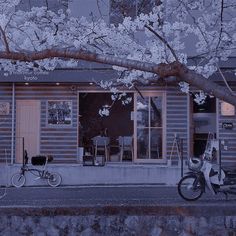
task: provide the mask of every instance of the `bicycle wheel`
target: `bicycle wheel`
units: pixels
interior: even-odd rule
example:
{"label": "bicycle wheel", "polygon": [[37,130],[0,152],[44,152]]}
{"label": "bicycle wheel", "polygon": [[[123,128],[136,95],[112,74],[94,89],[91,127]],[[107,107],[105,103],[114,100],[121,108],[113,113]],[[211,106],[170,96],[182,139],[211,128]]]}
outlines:
{"label": "bicycle wheel", "polygon": [[0,186],[0,199],[2,199],[6,194],[6,186],[4,187],[5,186]]}
{"label": "bicycle wheel", "polygon": [[188,201],[194,201],[198,199],[202,196],[203,192],[203,187],[201,184],[201,183],[196,175],[189,175],[185,176],[179,181],[178,186],[178,192],[180,196],[184,199]]}
{"label": "bicycle wheel", "polygon": [[11,178],[11,182],[13,186],[18,188],[23,186],[24,185],[26,181],[26,177],[21,173],[15,173]]}
{"label": "bicycle wheel", "polygon": [[61,183],[62,178],[61,177],[58,173],[52,172],[47,180],[48,184],[52,187],[56,187],[60,185]]}

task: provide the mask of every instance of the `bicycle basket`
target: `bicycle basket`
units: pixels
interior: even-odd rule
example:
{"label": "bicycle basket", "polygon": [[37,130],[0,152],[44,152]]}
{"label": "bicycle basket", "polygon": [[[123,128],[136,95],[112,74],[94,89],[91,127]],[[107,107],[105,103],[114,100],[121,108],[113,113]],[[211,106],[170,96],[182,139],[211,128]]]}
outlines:
{"label": "bicycle basket", "polygon": [[36,155],[38,156],[33,156],[31,159],[32,166],[33,165],[45,165],[47,161],[47,157],[48,158],[48,162],[51,162],[53,158],[50,156],[50,158],[46,156],[42,155]]}

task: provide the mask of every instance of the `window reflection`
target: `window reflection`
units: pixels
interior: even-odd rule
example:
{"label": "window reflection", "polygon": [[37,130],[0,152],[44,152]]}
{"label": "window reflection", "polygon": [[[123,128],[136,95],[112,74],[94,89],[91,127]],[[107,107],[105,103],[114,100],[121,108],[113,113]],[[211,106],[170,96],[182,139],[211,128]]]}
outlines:
{"label": "window reflection", "polygon": [[162,125],[162,118],[161,120],[162,114],[162,110],[161,112],[162,104],[162,98],[160,97],[152,97],[150,98],[151,112],[151,125],[149,126],[154,127],[161,127]]}
{"label": "window reflection", "polygon": [[149,104],[149,100],[148,98],[144,98],[144,99],[140,97],[138,97],[137,102],[137,126],[140,127],[148,127],[149,119],[148,120],[149,107],[148,102]]}
{"label": "window reflection", "polygon": [[148,143],[148,139],[149,137],[148,133],[148,129],[138,129],[137,136],[137,144],[138,154],[138,158],[143,159],[148,159],[148,145],[149,147]]}
{"label": "window reflection", "polygon": [[151,159],[160,159],[162,156],[162,130],[160,129],[151,129],[151,149],[150,151]]}

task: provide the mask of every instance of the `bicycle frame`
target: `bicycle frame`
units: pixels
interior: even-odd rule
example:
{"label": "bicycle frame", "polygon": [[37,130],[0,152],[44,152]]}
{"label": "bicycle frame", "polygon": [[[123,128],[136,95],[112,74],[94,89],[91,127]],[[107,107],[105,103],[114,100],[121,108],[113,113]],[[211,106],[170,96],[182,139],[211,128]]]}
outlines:
{"label": "bicycle frame", "polygon": [[24,176],[25,174],[25,172],[29,172],[33,175],[39,177],[37,178],[36,179],[40,178],[43,179],[47,179],[51,176],[47,174],[50,174],[50,172],[46,171],[46,167],[41,170],[36,168],[29,168],[28,165],[23,165],[21,168],[21,172]]}
{"label": "bicycle frame", "polygon": [[25,150],[25,155],[23,163],[20,169],[20,172],[13,174],[13,176],[11,178],[11,182],[13,186],[17,187],[21,187],[25,184],[26,178],[25,174],[26,172],[30,172],[32,175],[36,176],[35,180],[40,179],[46,179],[48,183],[51,187],[56,187],[60,185],[62,179],[59,173],[48,171],[46,170],[47,164],[49,160],[47,156],[44,163],[43,161],[43,163],[42,168],[32,168],[27,165],[28,163],[28,158],[27,153]]}
{"label": "bicycle frame", "polygon": [[26,149],[24,152],[24,156],[23,163],[21,168],[21,172],[24,176],[26,171],[27,173],[27,171],[36,176],[42,179],[46,179],[50,177],[50,175],[45,175],[48,173],[50,173],[46,171],[47,164],[48,162],[48,158],[46,158],[46,161],[44,165],[43,166],[42,170],[41,170],[37,168],[29,168],[28,165],[28,155]]}

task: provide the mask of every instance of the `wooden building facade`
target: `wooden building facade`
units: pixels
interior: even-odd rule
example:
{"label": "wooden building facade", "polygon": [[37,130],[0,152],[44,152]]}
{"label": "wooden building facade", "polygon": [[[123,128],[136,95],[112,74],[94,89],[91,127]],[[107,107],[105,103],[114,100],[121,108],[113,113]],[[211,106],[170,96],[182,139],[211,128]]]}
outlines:
{"label": "wooden building facade", "polygon": [[[79,148],[83,147],[83,155],[88,152],[94,156],[94,149],[87,148],[95,145],[92,141],[93,136],[103,135],[109,137],[109,156],[106,160],[107,163],[143,163],[167,165],[167,160],[179,158],[173,147],[175,136],[181,138],[183,148],[182,152],[184,159],[201,154],[209,132],[214,133],[215,137],[222,140],[222,158],[224,162],[230,163],[235,162],[236,144],[235,119],[236,117],[234,107],[227,108],[227,104],[214,98],[209,98],[210,102],[205,106],[196,107],[191,96],[180,92],[178,88],[169,86],[161,87],[154,86],[146,87],[140,87],[138,91],[125,91],[132,99],[127,106],[118,105],[111,108],[109,116],[99,116],[99,109],[110,102],[111,94],[92,84],[91,80],[78,83],[73,79],[69,82],[64,79],[56,82],[49,78],[46,84],[43,80],[33,82],[16,79],[6,82],[2,79],[0,85],[0,162],[22,163],[23,144],[22,137],[24,137],[24,147],[28,152],[30,156],[41,154],[45,155],[49,154],[54,156],[55,162],[65,164],[76,163],[81,164],[82,160],[78,155]],[[128,136],[132,137],[132,157],[128,154],[121,158],[118,138]]]}

